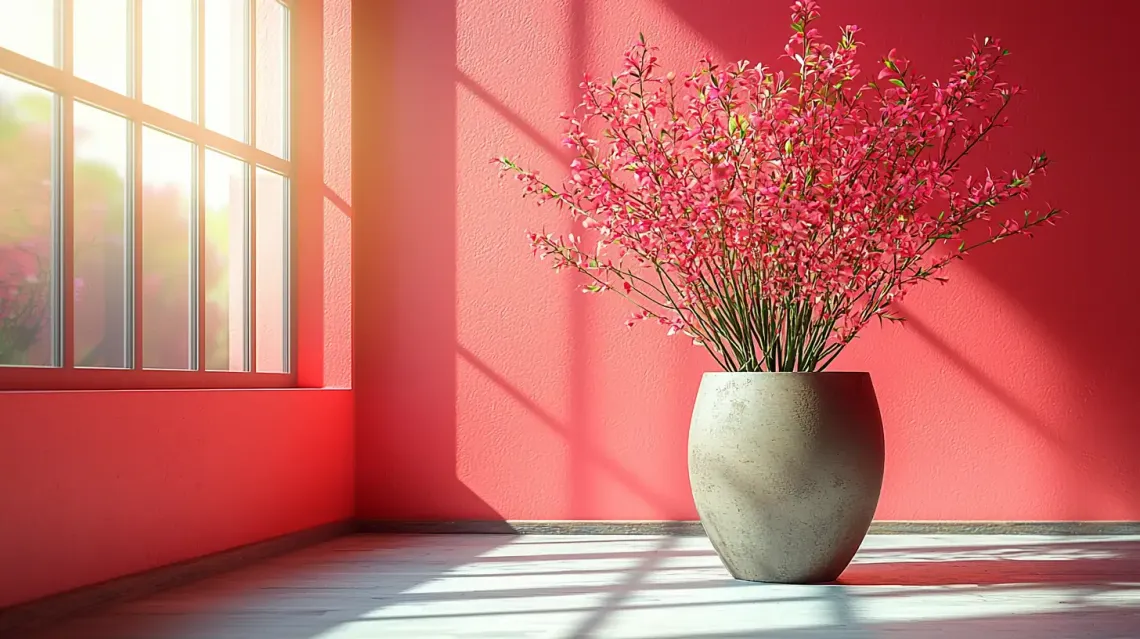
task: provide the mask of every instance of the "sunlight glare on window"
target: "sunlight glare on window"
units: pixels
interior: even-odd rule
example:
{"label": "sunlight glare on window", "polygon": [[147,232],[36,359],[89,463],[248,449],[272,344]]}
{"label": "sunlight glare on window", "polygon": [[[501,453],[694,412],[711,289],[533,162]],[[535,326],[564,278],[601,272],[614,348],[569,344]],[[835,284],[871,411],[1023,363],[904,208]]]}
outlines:
{"label": "sunlight glare on window", "polygon": [[195,48],[193,40],[195,19],[193,0],[151,0],[142,2],[143,39],[142,52],[142,97],[145,102],[155,107],[187,120],[191,120],[194,112],[194,70]]}
{"label": "sunlight glare on window", "polygon": [[249,10],[248,0],[200,0],[205,2],[205,123],[207,127],[230,137],[243,141],[248,141],[249,26]]}
{"label": "sunlight glare on window", "polygon": [[192,249],[192,189],[195,158],[193,145],[187,141],[144,126],[142,145],[143,196],[142,200],[143,274],[142,290],[143,366],[150,369],[184,370],[192,368],[193,323],[191,310],[194,291],[191,269]]}
{"label": "sunlight glare on window", "polygon": [[279,373],[288,372],[289,302],[288,289],[290,258],[288,244],[288,181],[285,177],[259,167],[256,172],[257,187],[256,196],[256,337],[256,371]]}
{"label": "sunlight glare on window", "polygon": [[58,320],[54,263],[56,190],[53,178],[53,161],[55,142],[56,100],[51,93],[0,74],[0,365],[31,366],[51,366],[57,364],[56,331]]}
{"label": "sunlight glare on window", "polygon": [[208,370],[233,371],[247,371],[247,348],[246,329],[248,321],[246,275],[248,255],[247,245],[248,181],[249,165],[237,159],[208,149],[205,160],[206,231],[206,282],[206,366]]}
{"label": "sunlight glare on window", "polygon": [[55,20],[55,3],[51,0],[0,0],[0,46],[48,65],[57,63],[57,46]]}
{"label": "sunlight glare on window", "polygon": [[122,94],[127,94],[130,69],[128,59],[128,52],[130,13],[128,0],[72,0],[74,9],[74,26],[73,68],[76,76]]}
{"label": "sunlight glare on window", "polygon": [[75,363],[77,367],[124,368],[132,366],[129,356],[133,341],[129,333],[132,304],[129,217],[131,210],[129,197],[128,156],[130,145],[130,123],[124,118],[78,102],[74,109],[75,156],[74,161],[74,214],[73,282]]}
{"label": "sunlight glare on window", "polygon": [[288,10],[277,0],[254,0],[257,4],[256,130],[256,145],[259,149],[283,158],[287,157],[287,142],[288,84],[287,80],[288,58]]}

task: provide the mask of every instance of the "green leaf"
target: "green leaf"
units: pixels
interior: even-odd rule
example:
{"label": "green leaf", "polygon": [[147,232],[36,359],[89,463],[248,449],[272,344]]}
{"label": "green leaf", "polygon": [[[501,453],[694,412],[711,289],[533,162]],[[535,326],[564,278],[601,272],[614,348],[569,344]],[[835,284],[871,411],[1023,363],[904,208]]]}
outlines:
{"label": "green leaf", "polygon": [[906,86],[905,82],[902,80],[898,78],[891,78],[890,83],[895,85],[896,86],[905,88]]}
{"label": "green leaf", "polygon": [[791,25],[794,31],[798,33],[804,33],[805,28],[802,22],[796,22]]}
{"label": "green leaf", "polygon": [[739,114],[733,114],[729,120],[729,131],[731,135],[741,134],[742,135],[747,131],[747,121]]}

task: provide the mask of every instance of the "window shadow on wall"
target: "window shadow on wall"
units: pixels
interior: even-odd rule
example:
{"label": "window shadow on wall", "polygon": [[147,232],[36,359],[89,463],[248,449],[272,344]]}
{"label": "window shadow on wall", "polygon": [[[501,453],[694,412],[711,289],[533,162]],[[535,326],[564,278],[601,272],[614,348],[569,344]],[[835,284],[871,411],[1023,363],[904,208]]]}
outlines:
{"label": "window shadow on wall", "polygon": [[621,461],[611,456],[587,438],[582,436],[581,430],[575,429],[544,409],[522,391],[461,345],[457,347],[460,358],[467,362],[513,400],[521,405],[549,429],[567,442],[569,449],[578,461],[573,467],[571,485],[578,485],[596,474],[602,474],[616,481],[650,505],[663,511],[670,510],[670,499],[629,471]]}
{"label": "window shadow on wall", "polygon": [[457,227],[456,174],[456,86],[457,12],[455,0],[372,2],[358,0],[353,3],[353,216],[354,382],[357,431],[357,515],[366,520],[501,520],[500,514],[466,487],[457,477],[456,284]]}
{"label": "window shadow on wall", "polygon": [[[494,289],[521,285],[511,279],[530,275],[506,265],[474,275],[463,273],[472,286],[460,293],[471,321],[464,326],[494,326],[494,334],[461,340],[458,356],[566,442],[565,454],[552,459],[566,476],[551,483],[558,488],[542,494],[534,511],[559,513],[556,518],[585,519],[624,519],[614,511],[655,513],[646,518],[695,518],[687,488],[685,439],[679,431],[688,427],[689,398],[680,392],[669,393],[684,376],[680,371],[666,372],[629,361],[619,372],[606,352],[614,349],[613,335],[599,325],[599,300],[581,293],[582,279],[575,273],[557,274],[541,291],[548,308],[520,309],[517,301],[492,294],[480,305],[483,293],[475,281]],[[580,84],[586,74],[592,21],[603,19],[600,3],[572,0],[558,10],[566,18],[534,38],[550,38],[555,44],[564,32],[567,53],[555,59],[529,61],[514,85],[509,84],[496,65],[502,64],[493,53],[472,54],[467,61],[472,71],[457,67],[453,73],[461,94],[473,98],[464,108],[459,139],[474,147],[487,143],[488,133],[471,134],[483,121],[498,119],[526,146],[529,157],[541,156],[550,169],[542,175],[556,183],[575,154],[556,143],[560,137],[538,127],[519,112],[537,101],[560,102],[557,109],[570,113],[581,99]],[[553,205],[536,210],[531,199],[522,204],[536,216],[524,222],[510,214],[486,211],[484,201],[469,206],[468,228],[457,247],[465,269],[473,263],[472,257],[516,260],[527,269],[522,238],[524,229],[544,223],[549,231],[583,233],[567,214],[555,211]],[[613,394],[629,374],[665,379],[652,390],[678,409],[665,416],[670,423],[662,423],[657,416],[641,418],[654,423],[651,429],[644,423],[630,425],[669,444],[649,462],[623,458],[622,453],[637,444],[605,430],[615,423],[615,401],[634,404],[652,397],[614,399]],[[479,197],[491,191],[495,200],[509,198],[514,209],[518,194],[495,183],[492,169],[472,174],[487,177],[486,184],[466,176],[458,188]],[[503,414],[503,434],[521,449],[544,446],[542,434],[528,431],[517,415]],[[513,372],[519,358],[543,359],[565,383],[557,387],[535,375],[517,377]],[[549,91],[556,91],[556,101],[525,87],[536,70],[550,70]],[[497,314],[523,311],[534,316],[514,330],[495,320]],[[471,419],[480,421],[501,419],[488,400],[480,399]],[[567,407],[556,415],[542,408],[535,398],[536,389]],[[484,245],[501,237],[504,244],[518,242],[520,251]],[[485,452],[483,442],[473,442],[467,454]],[[487,155],[504,151],[492,136]],[[540,347],[529,341],[548,339],[540,332],[558,332]],[[474,228],[490,226],[495,238],[484,232],[474,233]],[[550,341],[567,345],[553,352],[548,350]],[[470,39],[488,38],[494,39],[474,29]],[[493,445],[486,459],[499,459]],[[620,318],[605,319],[620,330]],[[652,473],[663,472],[649,465],[666,469],[657,482]],[[558,112],[548,106],[550,123]],[[475,78],[487,75],[488,86]],[[521,491],[513,486],[504,493]]]}
{"label": "window shadow on wall", "polygon": [[[982,248],[948,271],[951,278],[965,267],[999,289],[1004,303],[1019,310],[1033,330],[1041,330],[1051,349],[1040,358],[1055,357],[1069,386],[1049,391],[1064,393],[1065,414],[1037,415],[1019,398],[1047,392],[1032,379],[994,379],[938,336],[984,329],[980,323],[966,327],[911,321],[908,326],[1055,449],[1059,492],[1073,512],[1090,512],[1088,489],[1110,494],[1133,519],[1140,518],[1140,475],[1131,461],[1140,447],[1137,357],[1140,352],[1140,334],[1134,327],[1139,300],[1135,283],[1135,238],[1140,236],[1140,215],[1131,190],[1134,151],[1140,144],[1140,127],[1135,124],[1132,101],[1124,93],[1072,91],[1075,77],[1085,86],[1109,86],[1133,72],[1129,56],[1130,27],[1140,16],[1140,6],[1129,5],[1109,23],[1075,5],[1017,0],[995,4],[978,0],[915,3],[897,0],[845,3],[823,0],[820,29],[825,39],[834,37],[842,23],[857,23],[861,28],[863,72],[869,76],[876,57],[895,47],[929,78],[943,78],[972,35],[997,35],[1014,52],[1003,74],[1029,90],[1011,112],[1011,128],[998,132],[988,148],[979,148],[967,170],[1024,168],[1028,154],[1045,149],[1054,161],[1048,175],[1036,182],[1032,200],[1007,204],[1003,213],[1018,217],[1024,204],[1039,210],[1052,204],[1072,212],[1055,226],[1042,229],[1032,241],[1017,238]],[[776,63],[789,34],[789,2],[755,3],[744,0],[659,0],[724,56]],[[1097,479],[1076,490],[1062,478],[1084,475],[1087,468]],[[991,335],[977,341],[994,347],[979,358],[1000,353],[1001,335]]]}

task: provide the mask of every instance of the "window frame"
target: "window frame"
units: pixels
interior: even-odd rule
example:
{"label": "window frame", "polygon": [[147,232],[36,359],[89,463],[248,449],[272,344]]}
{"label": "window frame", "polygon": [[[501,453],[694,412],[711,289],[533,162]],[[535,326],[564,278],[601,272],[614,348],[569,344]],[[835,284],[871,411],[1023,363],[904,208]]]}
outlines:
{"label": "window frame", "polygon": [[[246,143],[205,127],[205,0],[194,0],[194,121],[187,120],[145,103],[139,90],[142,80],[142,3],[162,0],[129,0],[128,9],[132,27],[128,44],[129,96],[74,76],[74,0],[55,0],[58,65],[46,64],[0,46],[0,73],[53,93],[56,105],[56,141],[59,206],[53,213],[60,227],[53,232],[55,281],[53,293],[59,317],[53,328],[58,351],[56,367],[0,366],[0,392],[15,391],[295,388],[298,384],[298,235],[296,149],[297,0],[274,0],[286,10],[285,83],[284,158],[257,148],[257,0],[247,0],[249,17],[246,101]],[[79,368],[75,366],[74,265],[74,107],[77,101],[125,117],[130,131],[131,154],[129,184],[132,194],[128,215],[134,216],[129,238],[131,275],[127,285],[132,289],[128,339],[132,341],[130,368]],[[195,151],[194,214],[196,247],[192,247],[190,267],[197,268],[192,341],[197,349],[193,370],[160,370],[143,368],[142,223],[142,132],[146,126],[191,142]],[[240,159],[247,166],[246,328],[247,371],[207,370],[205,261],[206,241],[205,226],[204,167],[208,149]],[[287,373],[257,372],[257,173],[260,166],[286,178],[285,211],[284,315],[287,321],[284,343]]]}

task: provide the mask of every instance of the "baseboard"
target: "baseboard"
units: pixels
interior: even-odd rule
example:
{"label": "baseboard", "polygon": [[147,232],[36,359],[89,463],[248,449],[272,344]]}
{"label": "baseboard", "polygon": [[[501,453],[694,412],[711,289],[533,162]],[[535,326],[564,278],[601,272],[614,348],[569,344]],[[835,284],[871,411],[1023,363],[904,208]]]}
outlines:
{"label": "baseboard", "polygon": [[922,534],[1033,535],[1082,536],[1140,536],[1140,521],[937,521],[877,521],[872,523],[869,533],[882,535],[901,534],[917,535]]}
{"label": "baseboard", "polygon": [[351,533],[357,530],[357,525],[349,520],[319,526],[197,558],[83,587],[0,610],[0,637],[16,636],[8,634],[18,631],[23,633],[48,623],[77,615],[95,608],[139,598],[160,590],[169,589]]}
{"label": "baseboard", "polygon": [[699,521],[585,521],[538,520],[528,521],[519,520],[503,521],[469,520],[453,521],[393,521],[365,520],[358,523],[359,532],[389,534],[494,534],[517,535],[656,535],[697,536],[705,534]]}
{"label": "baseboard", "polygon": [[[705,533],[699,521],[416,521],[387,521],[369,520],[360,522],[359,531],[369,533],[416,534],[601,535],[654,535],[699,536]],[[1011,534],[1034,535],[1140,535],[1140,522],[1056,522],[894,521],[874,521],[869,533],[881,535],[904,534],[919,535],[942,534]]]}

